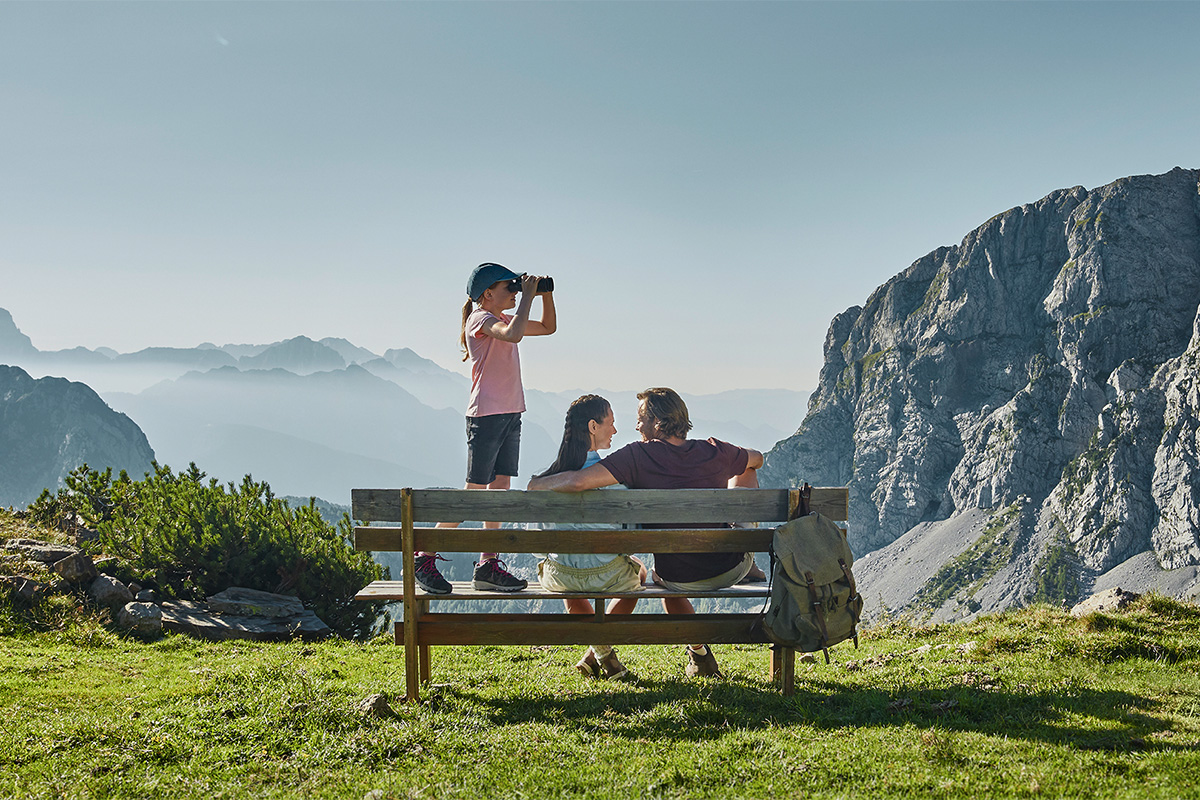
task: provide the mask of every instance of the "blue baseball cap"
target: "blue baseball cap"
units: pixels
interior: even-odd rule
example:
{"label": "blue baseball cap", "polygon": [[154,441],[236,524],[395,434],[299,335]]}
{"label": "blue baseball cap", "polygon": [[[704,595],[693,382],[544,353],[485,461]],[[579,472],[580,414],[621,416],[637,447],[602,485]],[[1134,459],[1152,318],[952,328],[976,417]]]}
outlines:
{"label": "blue baseball cap", "polygon": [[499,281],[518,280],[522,277],[505,266],[495,263],[485,262],[473,269],[467,284],[467,293],[472,300],[478,301],[486,289]]}

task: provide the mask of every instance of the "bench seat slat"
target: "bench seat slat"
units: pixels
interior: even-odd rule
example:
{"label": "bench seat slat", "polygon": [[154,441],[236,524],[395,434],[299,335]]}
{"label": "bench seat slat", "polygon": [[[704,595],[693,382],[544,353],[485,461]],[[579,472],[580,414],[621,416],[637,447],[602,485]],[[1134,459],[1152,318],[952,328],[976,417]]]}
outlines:
{"label": "bench seat slat", "polygon": [[[718,643],[768,643],[761,627],[761,616],[756,613],[731,613],[686,615],[642,614],[607,616],[603,622],[596,622],[591,615],[545,614],[430,614],[422,616],[417,624],[419,641],[424,645],[567,645],[600,644],[686,644],[699,642]],[[402,623],[396,623],[396,643],[403,643]]]}
{"label": "bench seat slat", "polygon": [[[714,528],[710,529],[638,530],[557,530],[433,528],[414,528],[415,550],[433,552],[561,553],[716,552],[765,552],[770,548],[773,531],[769,528],[747,529]],[[355,549],[378,552],[402,550],[402,529],[390,527],[357,527],[354,532]],[[656,542],[652,550],[648,543],[652,541]]]}
{"label": "bench seat slat", "polygon": [[[714,597],[762,599],[769,595],[767,583],[740,584],[722,589],[703,592],[679,592],[654,584],[643,585],[642,590],[634,592],[599,592],[571,593],[546,591],[535,581],[531,582],[528,588],[519,592],[509,593],[474,589],[470,581],[451,581],[452,593],[442,595],[428,594],[418,587],[415,595],[422,600],[536,600],[582,598],[586,599],[601,598],[634,597],[647,600],[655,600],[665,597],[680,597],[701,598]],[[357,593],[353,600],[395,602],[403,599],[403,581],[375,581]]]}

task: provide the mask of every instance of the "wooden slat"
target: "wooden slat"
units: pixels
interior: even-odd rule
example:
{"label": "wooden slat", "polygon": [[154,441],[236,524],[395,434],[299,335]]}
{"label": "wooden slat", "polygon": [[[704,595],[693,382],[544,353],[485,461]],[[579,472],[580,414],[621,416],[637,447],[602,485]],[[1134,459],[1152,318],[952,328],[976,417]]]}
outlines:
{"label": "wooden slat", "polygon": [[[571,493],[496,490],[414,489],[413,496],[415,522],[454,522],[472,521],[523,522],[600,523],[628,522],[678,524],[705,524],[746,521],[777,522],[787,519],[789,490],[765,489],[695,489],[604,491]],[[400,489],[353,489],[352,494],[353,518],[364,521],[399,521],[401,517]],[[811,505],[813,509],[834,520],[845,521],[848,503],[848,489],[844,487],[813,488]]]}
{"label": "wooden slat", "polygon": [[[772,530],[768,528],[750,529],[596,530],[557,530],[433,528],[415,528],[414,533],[415,549],[428,552],[565,553],[711,552],[766,552],[771,546]],[[358,527],[354,533],[355,549],[375,552],[398,551],[403,549],[402,528]]]}
{"label": "wooden slat", "polygon": [[[598,622],[590,615],[546,614],[430,614],[420,617],[417,634],[422,645],[525,645],[628,644],[751,643],[764,643],[768,641],[762,631],[760,615],[755,613],[732,613],[687,615],[639,614],[606,617],[604,622]],[[397,623],[398,630],[404,623]]]}
{"label": "wooden slat", "polygon": [[[654,584],[645,585],[640,592],[608,592],[570,593],[545,591],[535,580],[525,591],[507,593],[474,589],[469,581],[451,581],[452,593],[443,595],[426,594],[421,588],[416,588],[416,597],[424,601],[459,600],[552,600],[576,598],[592,599],[596,598],[607,599],[621,597],[634,597],[647,600],[655,600],[665,597],[711,597],[761,599],[769,595],[766,583],[740,584],[722,589],[703,592],[679,592]],[[403,581],[375,581],[357,593],[353,599],[360,601],[393,602],[403,599]]]}

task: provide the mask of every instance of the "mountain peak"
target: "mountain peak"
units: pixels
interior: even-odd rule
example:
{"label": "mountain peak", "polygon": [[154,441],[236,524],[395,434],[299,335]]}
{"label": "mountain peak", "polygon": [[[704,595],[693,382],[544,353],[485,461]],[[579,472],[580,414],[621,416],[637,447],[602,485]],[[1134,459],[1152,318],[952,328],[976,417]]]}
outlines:
{"label": "mountain peak", "polygon": [[33,355],[38,352],[32,343],[31,339],[20,331],[8,310],[0,308],[0,357],[9,356],[22,356]]}
{"label": "mountain peak", "polygon": [[345,368],[346,360],[332,348],[301,335],[270,346],[257,355],[241,357],[238,362],[243,368],[260,369],[282,368],[300,374]]}
{"label": "mountain peak", "polygon": [[[763,476],[764,484],[826,483],[851,486],[850,538],[858,554],[886,548],[910,532],[986,508],[995,520],[980,527],[940,527],[1009,542],[986,554],[992,574],[955,597],[985,611],[1037,597],[1039,576],[1061,566],[1081,588],[1140,553],[1151,552],[1165,568],[1200,565],[1200,405],[1196,374],[1200,374],[1200,170],[1174,170],[1163,175],[1127,177],[1091,191],[1076,186],[999,214],[965,236],[960,245],[930,252],[871,294],[867,302],[836,317],[827,336],[821,380],[799,432],[772,449]],[[953,604],[937,611],[945,617],[961,612]],[[1003,516],[1016,507],[1022,512],[1006,523]],[[911,575],[915,588],[930,576]]]}

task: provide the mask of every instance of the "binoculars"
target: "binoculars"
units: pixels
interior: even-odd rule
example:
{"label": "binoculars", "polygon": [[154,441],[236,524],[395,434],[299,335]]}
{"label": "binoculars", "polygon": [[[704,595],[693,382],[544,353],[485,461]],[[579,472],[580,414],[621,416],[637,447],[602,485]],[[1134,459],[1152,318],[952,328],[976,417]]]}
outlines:
{"label": "binoculars", "polygon": [[[543,277],[537,282],[536,293],[544,293],[553,292],[554,288],[554,282],[552,277]],[[513,280],[510,285],[515,293],[521,291],[521,284],[519,280]]]}

